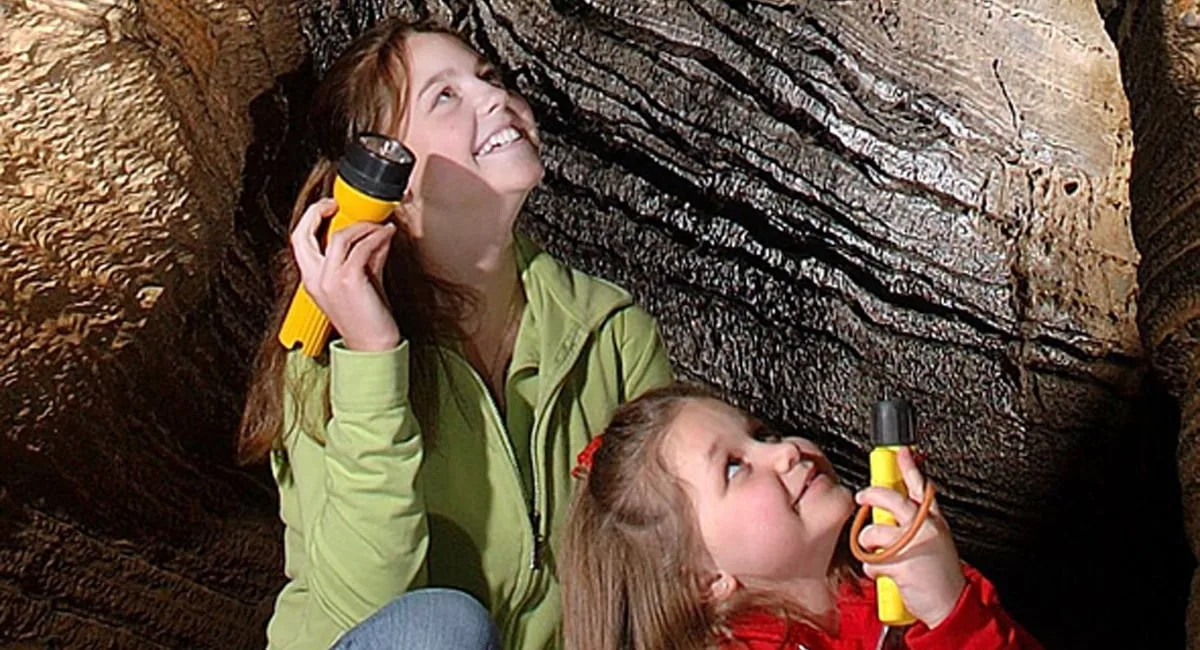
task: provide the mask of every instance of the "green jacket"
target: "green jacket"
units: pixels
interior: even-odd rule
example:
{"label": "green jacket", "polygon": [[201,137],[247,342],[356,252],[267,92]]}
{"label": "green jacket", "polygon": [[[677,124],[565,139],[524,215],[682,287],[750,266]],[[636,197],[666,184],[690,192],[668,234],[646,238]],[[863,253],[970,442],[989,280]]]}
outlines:
{"label": "green jacket", "polygon": [[[314,372],[305,422],[328,422],[322,436],[295,428],[297,403],[285,397],[285,445],[271,456],[285,527],[285,571],[290,580],[279,595],[268,629],[269,648],[328,648],[340,634],[407,590],[423,586],[454,586],[475,595],[488,608],[508,648],[543,648],[560,646],[561,601],[554,560],[557,539],[549,534],[564,520],[572,488],[570,474],[577,453],[603,428],[619,403],[671,380],[671,369],[654,321],[620,288],[565,267],[524,238],[517,237],[517,253],[527,304],[518,332],[506,387],[510,412],[501,417],[483,381],[461,355],[449,350],[439,377],[440,406],[434,446],[427,450],[408,402],[408,345],[380,353],[353,352],[334,342],[327,363],[293,353],[288,362],[289,378]],[[330,417],[321,394],[328,386]],[[452,375],[457,397],[446,387]]]}

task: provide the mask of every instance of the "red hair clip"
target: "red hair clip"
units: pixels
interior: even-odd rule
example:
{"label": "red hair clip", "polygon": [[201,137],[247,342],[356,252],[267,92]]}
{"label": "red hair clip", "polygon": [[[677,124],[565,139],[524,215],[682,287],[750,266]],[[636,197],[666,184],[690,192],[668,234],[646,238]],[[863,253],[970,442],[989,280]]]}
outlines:
{"label": "red hair clip", "polygon": [[603,441],[603,435],[598,435],[590,440],[583,450],[577,456],[577,463],[571,473],[572,478],[583,479],[592,470],[593,459],[594,455],[601,445]]}

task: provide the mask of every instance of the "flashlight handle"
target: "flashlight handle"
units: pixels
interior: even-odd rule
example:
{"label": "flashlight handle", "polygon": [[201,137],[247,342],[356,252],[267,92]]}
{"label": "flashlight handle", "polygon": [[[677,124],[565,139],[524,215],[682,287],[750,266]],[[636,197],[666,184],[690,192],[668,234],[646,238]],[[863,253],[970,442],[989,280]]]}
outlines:
{"label": "flashlight handle", "polygon": [[[319,308],[301,283],[298,287],[280,329],[278,340],[286,349],[293,349],[298,342],[304,355],[311,357],[317,357],[323,349],[332,328],[327,317]],[[363,221],[382,222],[392,211],[397,203],[374,198],[350,186],[340,175],[334,181],[333,195],[339,211],[333,216],[323,244],[327,244],[330,235],[352,224]]]}
{"label": "flashlight handle", "polygon": [[[898,445],[876,446],[871,452],[869,457],[871,486],[879,486],[894,490],[907,497],[907,492],[897,459],[897,454],[903,446]],[[879,620],[886,625],[909,625],[917,620],[906,608],[897,585],[890,577],[880,576],[875,579],[876,585],[877,607]],[[891,513],[881,508],[872,508],[872,520],[874,524],[896,525],[897,521]]]}

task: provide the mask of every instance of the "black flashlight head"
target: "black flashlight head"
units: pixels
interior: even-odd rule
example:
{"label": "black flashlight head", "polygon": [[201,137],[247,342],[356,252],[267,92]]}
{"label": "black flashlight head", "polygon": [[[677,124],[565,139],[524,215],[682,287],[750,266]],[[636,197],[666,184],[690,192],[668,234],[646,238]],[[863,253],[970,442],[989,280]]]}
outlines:
{"label": "black flashlight head", "polygon": [[338,173],[346,183],[368,196],[385,201],[399,201],[403,198],[415,160],[414,155],[397,140],[378,134],[365,132],[359,134],[347,149],[338,166]]}
{"label": "black flashlight head", "polygon": [[916,440],[914,416],[912,409],[906,400],[899,398],[895,399],[885,399],[876,403],[873,412],[873,424],[871,442],[875,446],[913,445]]}

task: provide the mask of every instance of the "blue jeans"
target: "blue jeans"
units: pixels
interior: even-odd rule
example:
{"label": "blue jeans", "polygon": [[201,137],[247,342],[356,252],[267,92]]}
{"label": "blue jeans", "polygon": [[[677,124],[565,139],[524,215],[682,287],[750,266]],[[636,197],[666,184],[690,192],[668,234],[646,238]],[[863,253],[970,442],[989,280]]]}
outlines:
{"label": "blue jeans", "polygon": [[458,590],[442,588],[427,588],[412,591],[392,601],[343,635],[331,650],[499,650],[501,646],[499,635],[486,609],[470,595]]}

